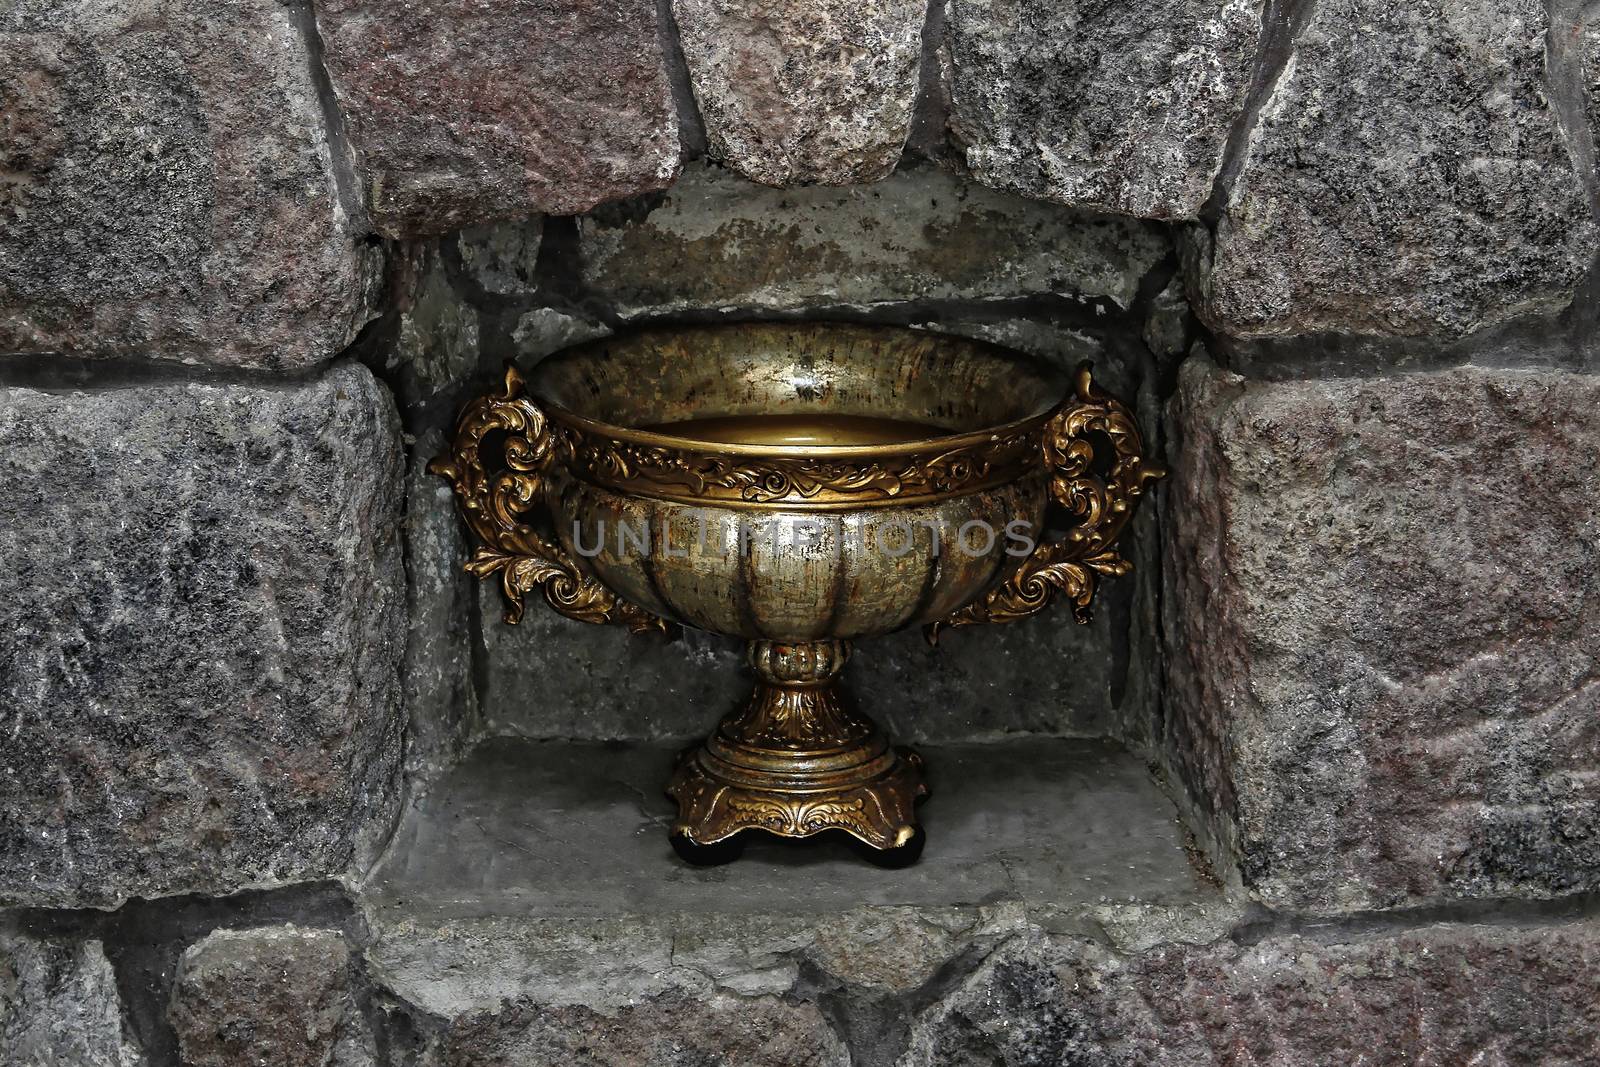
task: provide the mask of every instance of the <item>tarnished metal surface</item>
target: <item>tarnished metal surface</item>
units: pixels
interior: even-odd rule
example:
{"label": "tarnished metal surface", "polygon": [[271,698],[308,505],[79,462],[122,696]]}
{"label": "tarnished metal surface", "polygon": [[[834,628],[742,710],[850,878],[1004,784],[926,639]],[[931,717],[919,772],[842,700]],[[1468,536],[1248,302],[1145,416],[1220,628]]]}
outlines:
{"label": "tarnished metal surface", "polygon": [[[1127,573],[1113,546],[1147,482],[1160,476],[1126,407],[1095,389],[1085,368],[1074,383],[1033,361],[991,346],[907,330],[819,324],[747,324],[638,334],[571,349],[538,366],[527,383],[511,368],[502,392],[475,400],[463,414],[452,451],[433,465],[454,484],[463,515],[480,543],[469,570],[500,576],[515,623],[530,591],[570,618],[644,629],[688,625],[747,639],[759,686],[746,707],[727,717],[711,740],[681,761],[670,788],[681,804],[676,832],[686,845],[707,846],[754,827],[792,838],[839,828],[882,850],[919,846],[912,804],[926,792],[918,758],[894,748],[842,693],[838,679],[852,640],[925,624],[932,639],[941,627],[1006,621],[1041,611],[1060,592],[1085,620],[1098,576]],[[1065,532],[1048,536],[1044,520],[1054,507]]]}

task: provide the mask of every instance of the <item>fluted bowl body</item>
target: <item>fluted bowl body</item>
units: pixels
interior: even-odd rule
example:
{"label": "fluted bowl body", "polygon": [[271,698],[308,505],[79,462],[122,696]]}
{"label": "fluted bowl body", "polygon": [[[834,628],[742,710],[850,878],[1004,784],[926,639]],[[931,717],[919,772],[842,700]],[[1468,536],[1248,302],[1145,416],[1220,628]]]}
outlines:
{"label": "fluted bowl body", "polygon": [[551,421],[557,457],[546,500],[564,548],[610,591],[666,619],[739,638],[783,641],[865,637],[942,619],[976,599],[1025,557],[1042,530],[1049,489],[1040,446],[1047,422],[1069,392],[1067,377],[1036,361],[989,345],[903,329],[808,323],[737,325],[641,333],[571,349],[540,364],[528,378],[529,393]]}

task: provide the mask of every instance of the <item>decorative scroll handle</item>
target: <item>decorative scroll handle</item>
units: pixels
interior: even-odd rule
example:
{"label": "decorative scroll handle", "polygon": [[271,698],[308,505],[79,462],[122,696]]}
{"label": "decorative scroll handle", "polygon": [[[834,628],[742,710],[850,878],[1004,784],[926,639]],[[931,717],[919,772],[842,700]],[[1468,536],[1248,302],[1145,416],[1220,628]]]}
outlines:
{"label": "decorative scroll handle", "polygon": [[[1113,547],[1131,516],[1147,482],[1166,476],[1165,466],[1144,456],[1144,442],[1129,408],[1095,387],[1087,364],[1078,370],[1075,397],[1065,402],[1048,423],[1042,445],[1043,458],[1051,474],[1051,497],[1078,521],[1059,538],[1043,537],[1015,572],[974,603],[925,628],[928,641],[935,644],[942,629],[969,625],[1010,622],[1042,612],[1059,593],[1072,603],[1077,622],[1087,624],[1099,576],[1125,576],[1133,567]],[[1095,471],[1096,437],[1110,446],[1109,468],[1103,477]]]}
{"label": "decorative scroll handle", "polygon": [[[522,519],[544,507],[548,476],[556,460],[557,441],[543,412],[525,395],[523,380],[513,365],[507,368],[503,392],[475,399],[462,413],[450,451],[431,461],[428,470],[451,481],[464,519],[480,543],[465,569],[481,579],[499,572],[508,607],[505,621],[514,624],[522,619],[525,595],[538,589],[553,609],[570,618],[595,624],[620,623],[635,632],[668,629],[667,622],[622,599],[588,576],[556,539],[542,536]],[[499,432],[506,434],[503,447],[505,471],[490,472],[479,452],[486,436]]]}

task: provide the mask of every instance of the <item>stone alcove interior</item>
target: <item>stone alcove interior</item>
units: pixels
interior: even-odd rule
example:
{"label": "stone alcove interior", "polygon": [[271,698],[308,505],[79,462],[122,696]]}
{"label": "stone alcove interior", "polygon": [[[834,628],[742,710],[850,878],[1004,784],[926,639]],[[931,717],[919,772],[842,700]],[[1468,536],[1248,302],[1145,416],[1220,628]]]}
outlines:
{"label": "stone alcove interior", "polygon": [[[864,707],[933,760],[935,795],[923,811],[931,842],[919,866],[899,873],[866,867],[838,842],[757,843],[732,867],[697,871],[673,858],[665,838],[673,807],[659,792],[674,753],[746,693],[738,643],[690,629],[672,642],[577,624],[540,609],[508,627],[497,587],[460,576],[461,534],[445,484],[424,471],[463,401],[491,387],[506,359],[527,365],[568,344],[643,325],[807,317],[896,324],[994,340],[1068,367],[1091,360],[1098,380],[1136,405],[1156,450],[1161,449],[1161,402],[1197,329],[1184,301],[1173,229],[1156,223],[1075,210],[996,192],[914,162],[875,186],[773,190],[699,161],[666,192],[610,205],[584,216],[474,228],[408,247],[400,307],[363,338],[364,358],[394,386],[412,442],[406,530],[414,599],[406,674],[412,724],[407,813],[366,890],[392,926],[430,909],[472,929],[474,946],[505,920],[663,921],[661,916],[697,914],[694,937],[714,937],[716,915],[760,916],[783,927],[818,923],[862,905],[935,910],[968,929],[991,907],[1064,910],[1104,901],[1153,906],[1201,904],[1217,896],[1216,875],[1178,815],[1184,801],[1160,769],[1157,508],[1149,501],[1128,537],[1135,574],[1103,586],[1093,623],[1078,627],[1064,609],[1013,625],[956,632],[932,649],[916,631],[862,643],[847,676]],[[409,959],[409,979],[425,988],[438,960]]]}

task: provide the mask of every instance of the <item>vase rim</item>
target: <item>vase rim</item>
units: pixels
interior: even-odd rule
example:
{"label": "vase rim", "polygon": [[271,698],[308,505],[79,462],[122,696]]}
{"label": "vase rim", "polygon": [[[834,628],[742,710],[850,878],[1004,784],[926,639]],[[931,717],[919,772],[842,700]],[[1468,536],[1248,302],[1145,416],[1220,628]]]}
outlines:
{"label": "vase rim", "polygon": [[[638,446],[753,459],[867,460],[919,456],[972,447],[1037,430],[1071,394],[1070,377],[1044,360],[989,342],[903,327],[807,320],[751,322],[634,331],[564,349],[537,364],[526,377],[532,398],[556,421],[583,434]],[[979,359],[1016,373],[1039,387],[1021,413],[968,429],[956,429],[888,443],[838,445],[830,444],[773,444],[718,441],[626,425],[620,420],[598,417],[575,410],[560,387],[559,376],[588,361],[611,358],[620,351],[627,357],[654,341],[668,339],[681,343],[716,342],[732,335],[784,335],[812,334],[826,341],[840,341],[931,344],[951,358]],[[886,410],[883,416],[903,414]]]}

